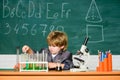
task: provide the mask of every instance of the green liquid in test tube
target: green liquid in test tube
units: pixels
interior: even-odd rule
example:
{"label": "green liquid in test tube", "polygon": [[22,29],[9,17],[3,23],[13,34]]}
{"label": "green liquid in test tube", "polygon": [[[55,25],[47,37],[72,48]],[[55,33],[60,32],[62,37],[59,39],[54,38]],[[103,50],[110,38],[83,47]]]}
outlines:
{"label": "green liquid in test tube", "polygon": [[[26,70],[30,69],[29,68],[29,64],[27,62],[26,64]],[[28,62],[28,60],[25,61]]]}

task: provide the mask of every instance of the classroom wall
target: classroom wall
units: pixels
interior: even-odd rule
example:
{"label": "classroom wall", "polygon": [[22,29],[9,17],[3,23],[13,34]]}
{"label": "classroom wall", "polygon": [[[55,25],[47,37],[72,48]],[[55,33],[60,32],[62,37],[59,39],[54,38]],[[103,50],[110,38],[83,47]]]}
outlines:
{"label": "classroom wall", "polygon": [[[16,56],[17,55],[0,55],[0,69],[5,68],[13,68],[14,64],[16,64],[16,59],[17,61]],[[98,63],[98,56],[96,55],[91,55],[89,58],[89,64],[88,65],[90,70],[95,70]],[[120,64],[118,64],[118,61],[120,61],[120,55],[114,55],[112,56],[113,60],[113,70],[120,70]]]}
{"label": "classroom wall", "polygon": [[0,54],[16,54],[16,47],[21,47],[26,44],[33,48],[31,49],[39,50],[40,48],[47,47],[46,38],[50,31],[57,30],[64,31],[67,33],[69,40],[68,50],[74,54],[75,54],[78,49],[80,48],[84,41],[84,39],[87,35],[89,38],[88,43],[87,45],[90,51],[91,56],[92,55],[97,55],[98,51],[98,50],[103,51],[111,50],[112,54],[116,55],[120,55],[120,26],[120,0],[0,0],[0,50]]}

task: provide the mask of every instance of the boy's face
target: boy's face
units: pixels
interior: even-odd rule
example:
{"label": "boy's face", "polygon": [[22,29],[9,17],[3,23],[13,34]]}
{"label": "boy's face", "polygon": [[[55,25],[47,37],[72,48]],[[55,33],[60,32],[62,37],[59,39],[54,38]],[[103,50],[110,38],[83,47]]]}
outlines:
{"label": "boy's face", "polygon": [[51,53],[53,54],[57,54],[60,50],[64,48],[64,46],[60,47],[56,46],[50,46],[48,47]]}

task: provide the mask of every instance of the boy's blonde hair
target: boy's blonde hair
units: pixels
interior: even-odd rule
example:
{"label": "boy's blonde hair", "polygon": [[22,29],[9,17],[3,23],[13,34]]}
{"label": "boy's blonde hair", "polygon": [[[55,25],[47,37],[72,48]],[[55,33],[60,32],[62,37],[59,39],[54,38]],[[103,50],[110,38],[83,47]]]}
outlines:
{"label": "boy's blonde hair", "polygon": [[47,37],[47,41],[49,46],[56,46],[60,47],[64,46],[63,50],[66,50],[68,45],[68,38],[65,32],[59,31],[52,31],[52,33],[51,31]]}

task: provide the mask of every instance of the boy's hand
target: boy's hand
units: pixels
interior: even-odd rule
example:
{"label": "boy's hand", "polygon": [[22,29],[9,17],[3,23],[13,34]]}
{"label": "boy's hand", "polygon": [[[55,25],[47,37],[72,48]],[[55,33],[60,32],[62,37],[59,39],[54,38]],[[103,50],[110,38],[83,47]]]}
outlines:
{"label": "boy's hand", "polygon": [[57,66],[57,64],[55,63],[49,62],[48,65],[49,68],[56,68]]}
{"label": "boy's hand", "polygon": [[30,46],[24,45],[22,49],[22,52],[27,53],[30,48],[28,47]]}
{"label": "boy's hand", "polygon": [[20,64],[18,62],[14,67],[15,70],[19,70],[20,68]]}
{"label": "boy's hand", "polygon": [[25,45],[24,45],[22,49],[23,54],[24,53],[33,54],[34,52],[33,51],[29,46]]}
{"label": "boy's hand", "polygon": [[[18,64],[14,65],[14,69],[17,70],[21,69],[20,68],[20,63],[16,63]],[[21,67],[24,68],[26,67],[26,64],[21,64]]]}
{"label": "boy's hand", "polygon": [[[49,68],[56,68],[57,67],[57,63],[49,62],[48,65]],[[63,69],[64,68],[64,64],[60,64],[60,65],[62,68]]]}

